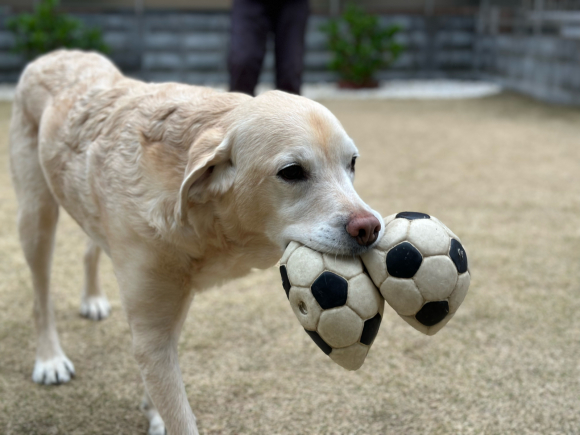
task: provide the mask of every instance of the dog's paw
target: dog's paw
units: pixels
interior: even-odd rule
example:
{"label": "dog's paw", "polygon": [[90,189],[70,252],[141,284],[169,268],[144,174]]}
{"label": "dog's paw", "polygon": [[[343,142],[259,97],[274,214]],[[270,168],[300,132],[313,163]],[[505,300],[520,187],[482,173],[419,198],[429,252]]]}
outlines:
{"label": "dog's paw", "polygon": [[65,355],[61,355],[48,360],[43,360],[37,359],[34,368],[32,378],[35,383],[47,385],[54,385],[69,382],[75,374],[74,366],[70,360]]}
{"label": "dog's paw", "polygon": [[155,408],[150,404],[150,400],[146,395],[140,405],[140,410],[145,414],[149,421],[148,435],[167,435],[165,425],[161,417],[156,408]]}
{"label": "dog's paw", "polygon": [[98,321],[102,320],[106,318],[110,315],[111,307],[109,302],[106,296],[95,296],[93,297],[88,297],[83,299],[81,303],[80,313],[82,317],[87,318],[91,320]]}
{"label": "dog's paw", "polygon": [[148,432],[148,435],[167,435],[167,433],[164,422],[163,421],[159,414],[158,414],[150,420],[150,424]]}

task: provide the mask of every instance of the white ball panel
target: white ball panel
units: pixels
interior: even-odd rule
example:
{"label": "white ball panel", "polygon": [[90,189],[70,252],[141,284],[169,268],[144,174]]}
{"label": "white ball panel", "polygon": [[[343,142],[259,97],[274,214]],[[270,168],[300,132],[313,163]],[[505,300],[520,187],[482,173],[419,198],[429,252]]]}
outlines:
{"label": "white ball panel", "polygon": [[459,275],[457,283],[453,292],[450,296],[448,301],[450,313],[455,313],[464,300],[470,284],[470,274],[471,273],[467,272]]}
{"label": "white ball panel", "polygon": [[362,366],[369,350],[369,346],[366,346],[359,343],[356,343],[345,348],[337,349],[333,349],[329,356],[336,363],[348,370],[356,370]]}
{"label": "white ball panel", "polygon": [[363,272],[363,266],[360,257],[351,257],[323,254],[323,259],[326,269],[339,275],[347,279],[355,276]]}
{"label": "white ball panel", "polygon": [[380,311],[380,306],[384,305],[384,301],[379,292],[369,277],[366,274],[362,273],[349,281],[349,287],[348,296],[346,304],[364,320],[374,317]]}
{"label": "white ball panel", "polygon": [[393,214],[383,218],[383,223],[385,228],[395,219],[397,214]]}
{"label": "white ball panel", "polygon": [[449,252],[450,238],[443,227],[434,221],[427,219],[418,219],[418,220],[411,221],[407,240],[416,247],[417,247],[423,256],[444,255]]}
{"label": "white ball panel", "polygon": [[397,218],[392,221],[388,226],[387,224],[383,237],[375,247],[381,250],[388,251],[392,247],[406,239],[407,233],[409,226],[409,220],[402,218]]}
{"label": "white ball panel", "polygon": [[340,348],[349,346],[357,342],[362,334],[363,326],[363,322],[357,314],[347,306],[325,310],[321,314],[318,326],[318,332],[325,342],[334,348]]}
{"label": "white ball panel", "polygon": [[387,279],[388,275],[386,264],[386,252],[381,250],[376,249],[372,249],[361,255],[362,260],[364,263],[371,278],[377,287],[380,287],[383,282]]}
{"label": "white ball panel", "polygon": [[437,218],[433,216],[431,216],[431,219],[440,224],[446,231],[450,237],[455,239],[460,242],[462,242],[461,241],[458,236],[449,229],[449,227],[448,227]]}
{"label": "white ball panel", "polygon": [[404,320],[410,325],[419,331],[427,335],[431,336],[435,334],[445,326],[453,316],[453,314],[448,314],[444,319],[435,325],[428,327],[422,324],[416,320],[414,316],[399,316]]}
{"label": "white ball panel", "polygon": [[293,252],[297,249],[302,246],[299,242],[292,241],[287,247],[283,254],[282,258],[280,260],[280,264],[286,264],[289,258]]}
{"label": "white ball panel", "polygon": [[461,239],[452,231],[448,228],[446,228],[446,230],[450,237],[460,242],[461,244]]}
{"label": "white ball panel", "polygon": [[419,269],[413,278],[419,290],[426,301],[438,301],[447,299],[454,289],[457,281],[458,274],[455,266],[451,259],[447,256],[439,255],[441,256],[428,257],[424,259]]}
{"label": "white ball panel", "polygon": [[321,254],[306,247],[302,246],[297,249],[289,258],[287,264],[287,271],[290,282],[292,286],[309,287],[322,272],[324,268],[322,256]]}
{"label": "white ball panel", "polygon": [[412,279],[402,279],[391,277],[389,277],[383,284],[380,289],[382,295],[390,306],[401,316],[408,316],[416,314],[422,306],[424,302],[423,298]]}
{"label": "white ball panel", "polygon": [[295,315],[303,327],[308,330],[315,331],[317,328],[322,309],[312,294],[311,290],[308,288],[296,287],[292,287],[289,294],[289,301]]}

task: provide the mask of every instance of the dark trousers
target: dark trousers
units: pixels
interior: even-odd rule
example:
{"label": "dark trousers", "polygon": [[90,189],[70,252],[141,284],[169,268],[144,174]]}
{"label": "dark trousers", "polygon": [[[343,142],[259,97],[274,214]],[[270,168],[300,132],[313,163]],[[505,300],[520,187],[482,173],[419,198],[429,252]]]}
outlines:
{"label": "dark trousers", "polygon": [[275,54],[276,88],[290,93],[299,94],[303,69],[304,42],[307,20],[309,11],[308,0],[234,0],[231,15],[231,34],[228,61],[228,67],[230,75],[230,90],[254,95],[255,87],[258,81],[266,50],[267,37],[270,32],[274,33]]}

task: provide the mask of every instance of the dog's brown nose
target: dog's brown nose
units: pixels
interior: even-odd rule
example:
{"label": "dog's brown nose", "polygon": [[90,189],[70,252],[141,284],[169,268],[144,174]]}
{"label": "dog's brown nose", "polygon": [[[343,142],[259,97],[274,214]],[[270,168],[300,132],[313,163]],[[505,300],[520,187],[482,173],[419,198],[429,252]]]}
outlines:
{"label": "dog's brown nose", "polygon": [[358,244],[364,246],[368,246],[375,242],[381,229],[381,224],[375,216],[371,214],[366,214],[353,217],[346,226],[346,230],[352,237],[356,238]]}

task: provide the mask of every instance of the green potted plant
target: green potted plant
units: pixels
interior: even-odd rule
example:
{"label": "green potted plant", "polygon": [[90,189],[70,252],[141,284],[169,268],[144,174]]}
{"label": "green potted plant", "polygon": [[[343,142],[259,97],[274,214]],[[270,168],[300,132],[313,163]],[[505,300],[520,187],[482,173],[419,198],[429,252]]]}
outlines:
{"label": "green potted plant", "polygon": [[105,53],[109,53],[109,47],[104,43],[101,31],[96,28],[85,28],[81,21],[65,14],[58,13],[59,0],[43,0],[35,6],[34,13],[30,14],[26,13],[17,15],[7,21],[7,27],[14,34],[16,43],[14,48],[15,52],[23,54],[28,60],[58,48],[78,48],[88,50],[95,50]]}
{"label": "green potted plant", "polygon": [[350,3],[339,18],[331,19],[320,28],[328,35],[328,45],[333,56],[328,66],[330,70],[337,72],[340,78],[338,87],[347,88],[356,88],[377,87],[378,83],[374,76],[379,69],[389,67],[399,56],[403,47],[393,39],[400,30],[400,26],[394,25],[387,27],[381,27],[377,16],[365,13],[363,9]]}

